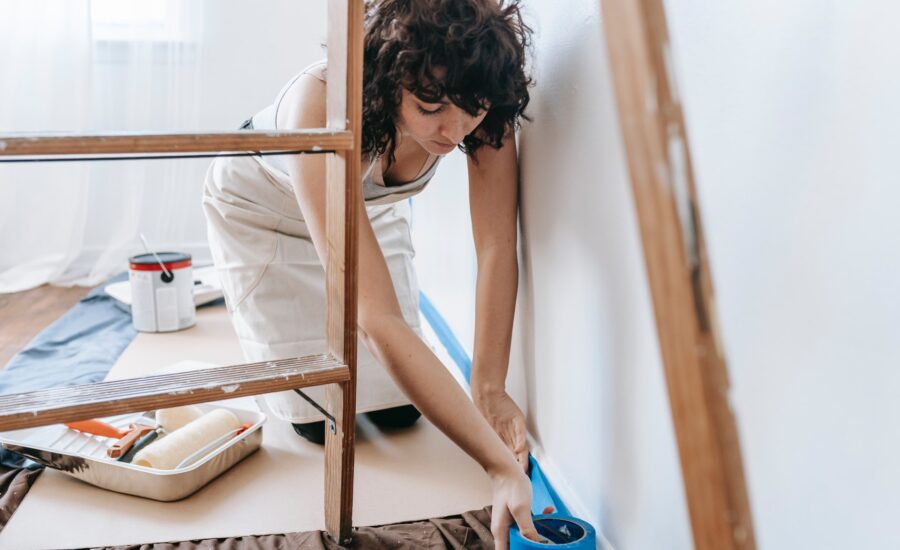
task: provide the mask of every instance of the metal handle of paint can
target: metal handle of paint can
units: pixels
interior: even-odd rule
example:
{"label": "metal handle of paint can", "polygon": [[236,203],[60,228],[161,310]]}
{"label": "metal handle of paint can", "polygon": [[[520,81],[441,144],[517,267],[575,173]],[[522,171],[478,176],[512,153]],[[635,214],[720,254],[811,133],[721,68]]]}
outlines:
{"label": "metal handle of paint can", "polygon": [[509,550],[544,549],[551,547],[564,549],[591,550],[596,548],[596,534],[594,528],[586,522],[577,518],[566,516],[550,514],[533,516],[534,524],[539,536],[546,542],[533,541],[524,537],[516,526],[510,527]]}
{"label": "metal handle of paint can", "polygon": [[139,237],[147,254],[152,254],[161,268],[164,274],[163,279],[164,282],[168,283],[172,281],[174,277],[172,273],[167,269],[164,263],[159,256],[155,251],[151,250],[145,237],[142,232],[141,234],[140,232]]}

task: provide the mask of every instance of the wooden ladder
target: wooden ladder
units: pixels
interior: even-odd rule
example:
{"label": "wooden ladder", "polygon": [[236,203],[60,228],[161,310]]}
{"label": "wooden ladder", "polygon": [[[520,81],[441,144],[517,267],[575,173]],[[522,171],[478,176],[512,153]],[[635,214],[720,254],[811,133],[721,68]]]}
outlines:
{"label": "wooden ladder", "polygon": [[327,128],[281,132],[253,131],[203,133],[131,133],[43,135],[17,134],[0,136],[0,157],[58,157],[62,155],[92,155],[136,153],[168,155],[189,153],[290,151],[327,154],[327,252],[326,273],[328,354],[89,384],[0,396],[0,431],[28,428],[59,423],[322,385],[327,385],[325,408],[334,419],[325,435],[325,517],[327,530],[341,545],[350,541],[352,522],[356,397],[357,321],[357,215],[359,198],[364,0],[329,0],[328,35]]}
{"label": "wooden ladder", "polygon": [[663,0],[600,0],[605,39],[642,240],[644,257],[651,292],[695,548],[703,550],[753,550],[755,539],[737,429],[728,394],[729,379],[718,330],[714,295],[682,107],[676,87]]}

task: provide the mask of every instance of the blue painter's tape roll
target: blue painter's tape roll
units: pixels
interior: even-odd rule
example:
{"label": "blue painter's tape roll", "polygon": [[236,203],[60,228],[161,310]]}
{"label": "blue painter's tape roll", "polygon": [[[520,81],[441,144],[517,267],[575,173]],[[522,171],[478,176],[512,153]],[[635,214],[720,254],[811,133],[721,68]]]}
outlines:
{"label": "blue painter's tape roll", "polygon": [[533,520],[539,535],[548,542],[538,542],[525,538],[515,525],[510,530],[509,549],[514,550],[539,549],[545,550],[549,548],[594,550],[596,546],[596,536],[594,528],[588,523],[573,517],[552,514],[534,516]]}

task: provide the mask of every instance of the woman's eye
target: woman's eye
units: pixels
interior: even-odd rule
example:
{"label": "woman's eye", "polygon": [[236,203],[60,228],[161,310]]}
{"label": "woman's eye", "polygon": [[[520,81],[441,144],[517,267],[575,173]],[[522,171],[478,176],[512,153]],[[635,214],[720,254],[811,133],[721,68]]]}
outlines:
{"label": "woman's eye", "polygon": [[427,110],[422,107],[418,105],[417,106],[419,112],[423,115],[427,116],[434,115],[438,114],[444,110],[444,106],[442,105],[436,109],[432,110]]}

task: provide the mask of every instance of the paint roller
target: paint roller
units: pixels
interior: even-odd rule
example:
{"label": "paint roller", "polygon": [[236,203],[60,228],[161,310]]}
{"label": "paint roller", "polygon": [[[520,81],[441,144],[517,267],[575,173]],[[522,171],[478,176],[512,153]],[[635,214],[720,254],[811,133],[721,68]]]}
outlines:
{"label": "paint roller", "polygon": [[[197,454],[211,444],[236,433],[243,427],[241,422],[233,412],[225,409],[214,409],[172,431],[164,437],[155,441],[143,449],[134,456],[133,464],[145,467],[166,470],[176,469],[182,462]],[[183,421],[187,416],[178,418]],[[166,420],[165,414],[162,419]]]}
{"label": "paint roller", "polygon": [[155,416],[157,425],[167,432],[171,432],[176,430],[199,418],[204,415],[203,410],[196,406],[191,405],[177,407],[157,410]]}
{"label": "paint roller", "polygon": [[[203,410],[193,405],[162,409],[145,413],[134,422],[153,431],[138,434],[140,438],[116,460],[130,464],[138,452],[155,441],[159,437],[180,428],[203,415]],[[116,454],[110,447],[109,457],[115,458]]]}

